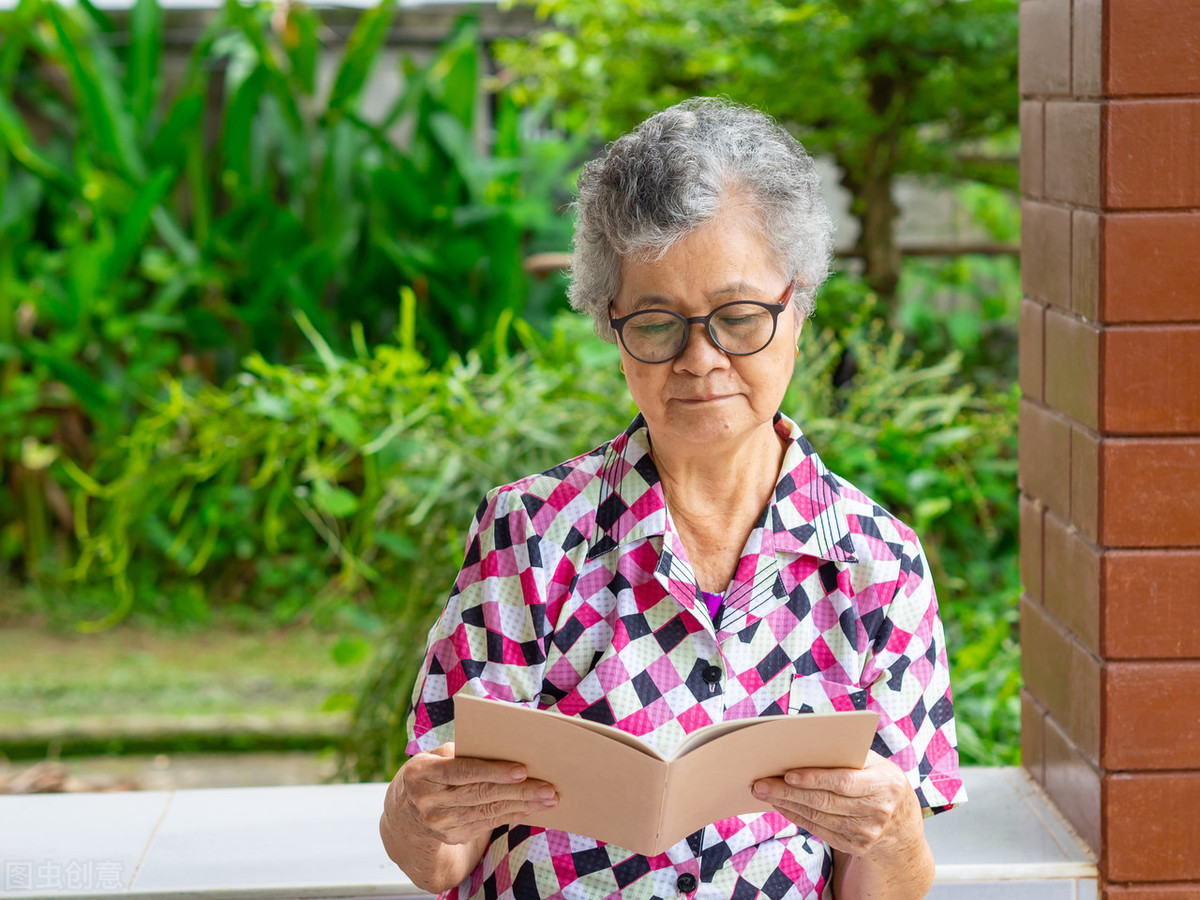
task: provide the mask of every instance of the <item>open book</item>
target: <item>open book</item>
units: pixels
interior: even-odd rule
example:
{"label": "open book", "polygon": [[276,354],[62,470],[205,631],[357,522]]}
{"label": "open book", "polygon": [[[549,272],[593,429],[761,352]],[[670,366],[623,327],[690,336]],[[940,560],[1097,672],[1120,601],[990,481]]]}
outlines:
{"label": "open book", "polygon": [[454,697],[456,756],[521,762],[532,777],[554,784],[561,800],[556,807],[527,816],[522,823],[581,834],[646,855],[656,855],[706,824],[740,814],[772,811],[772,807],[752,794],[753,783],[762,777],[781,776],[792,767],[863,768],[878,722],[877,713],[865,711],[759,717],[716,723],[694,731],[666,758],[638,738],[613,727],[551,712],[460,694]]}

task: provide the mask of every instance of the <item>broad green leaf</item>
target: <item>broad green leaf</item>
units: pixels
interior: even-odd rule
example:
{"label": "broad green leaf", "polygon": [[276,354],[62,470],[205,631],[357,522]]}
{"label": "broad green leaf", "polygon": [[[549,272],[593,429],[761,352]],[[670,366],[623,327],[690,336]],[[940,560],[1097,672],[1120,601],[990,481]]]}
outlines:
{"label": "broad green leaf", "polygon": [[266,73],[266,89],[275,99],[289,126],[298,133],[304,130],[303,119],[288,74],[282,69],[271,45],[270,32],[270,20],[262,15],[270,9],[265,6],[244,6],[237,0],[227,0],[224,8],[230,22],[237,27],[255,53],[255,65]]}
{"label": "broad green leaf", "polygon": [[317,63],[323,49],[319,35],[321,24],[318,14],[308,6],[297,4],[287,6],[287,13],[282,40],[290,61],[293,82],[304,96],[313,96],[316,91],[316,81]]}
{"label": "broad green leaf", "polygon": [[67,385],[89,414],[97,418],[102,418],[110,410],[110,398],[91,372],[72,360],[55,356],[41,346],[36,345],[28,348],[29,354],[44,365],[58,378]]}
{"label": "broad green leaf", "polygon": [[464,130],[469,132],[473,129],[478,98],[479,73],[478,26],[473,18],[463,18],[431,69],[434,80],[430,85],[439,97],[441,109],[453,116]]}
{"label": "broad green leaf", "polygon": [[60,184],[69,190],[73,189],[74,177],[40,152],[34,145],[30,134],[19,114],[4,95],[0,92],[0,138],[15,160],[43,179]]}
{"label": "broad green leaf", "polygon": [[370,646],[364,638],[358,637],[341,637],[331,650],[332,659],[339,665],[346,666],[355,665],[366,659],[370,651]]}
{"label": "broad green leaf", "polygon": [[418,546],[409,538],[401,534],[389,531],[375,531],[375,539],[377,543],[398,559],[409,560],[418,558],[420,554]]}
{"label": "broad green leaf", "polygon": [[204,147],[205,137],[202,130],[207,98],[203,90],[190,90],[177,96],[166,114],[163,124],[156,132],[147,152],[148,165],[156,168],[166,166],[182,169],[189,149],[196,146]]}
{"label": "broad green leaf", "polygon": [[345,691],[332,693],[322,702],[321,711],[329,713],[353,710],[357,704],[357,700],[354,694]]}
{"label": "broad green leaf", "polygon": [[20,171],[14,172],[9,178],[4,178],[4,159],[0,153],[0,235],[23,235],[15,239],[22,240],[27,235],[31,234],[35,223],[31,217],[45,196],[43,183],[30,173]]}
{"label": "broad green leaf", "polygon": [[106,261],[101,283],[110,284],[123,274],[138,253],[145,233],[150,225],[152,212],[162,201],[176,180],[176,173],[170,169],[161,169],[144,184],[126,213],[121,219],[115,242]]}
{"label": "broad green leaf", "polygon": [[355,514],[359,508],[359,501],[357,497],[346,489],[339,486],[331,486],[318,481],[313,495],[314,503],[319,509],[337,518],[346,518]]}
{"label": "broad green leaf", "polygon": [[222,146],[225,159],[225,188],[235,193],[249,192],[255,184],[251,163],[251,141],[255,122],[267,81],[267,72],[259,66],[239,85],[225,112]]}
{"label": "broad green leaf", "polygon": [[128,26],[130,37],[130,45],[125,69],[124,90],[133,116],[143,134],[147,134],[149,121],[160,93],[160,60],[162,52],[162,13],[158,0],[136,0],[129,12]]}
{"label": "broad green leaf", "polygon": [[454,161],[456,173],[468,190],[470,200],[476,203],[483,203],[486,194],[489,180],[486,160],[480,157],[474,148],[472,137],[459,120],[452,113],[438,111],[431,116],[429,125],[441,148]]}
{"label": "broad green leaf", "polygon": [[397,0],[383,0],[378,5],[363,12],[346,43],[341,62],[335,78],[328,105],[330,112],[348,114],[354,110],[360,93],[386,37],[397,7]]}
{"label": "broad green leaf", "polygon": [[140,180],[146,176],[144,161],[135,138],[136,132],[133,119],[125,104],[118,83],[115,60],[98,45],[90,46],[86,38],[72,34],[72,30],[64,19],[65,12],[51,3],[47,10],[68,68],[74,90],[80,99],[84,118],[100,152],[108,164],[115,166],[135,180]]}
{"label": "broad green leaf", "polygon": [[100,9],[90,0],[78,0],[78,5],[85,13],[91,21],[94,27],[104,34],[111,34],[116,32],[116,27],[113,21],[104,11]]}
{"label": "broad green leaf", "polygon": [[338,407],[330,407],[323,410],[321,415],[333,433],[349,446],[357,448],[366,442],[366,432],[364,432],[357,416],[349,410]]}
{"label": "broad green leaf", "polygon": [[36,18],[40,0],[19,0],[14,9],[0,12],[0,33],[5,37],[0,44],[0,83],[8,85],[21,64],[23,55],[28,44],[27,38]]}

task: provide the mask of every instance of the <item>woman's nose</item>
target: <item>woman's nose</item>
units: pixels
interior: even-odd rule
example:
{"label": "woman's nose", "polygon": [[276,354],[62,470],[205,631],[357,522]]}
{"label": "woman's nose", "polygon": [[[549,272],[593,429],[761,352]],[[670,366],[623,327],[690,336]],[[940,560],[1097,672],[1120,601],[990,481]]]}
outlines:
{"label": "woman's nose", "polygon": [[701,374],[715,368],[721,368],[728,365],[729,357],[713,340],[706,327],[700,323],[694,323],[689,326],[688,340],[683,350],[673,361],[676,371],[689,371],[695,374]]}

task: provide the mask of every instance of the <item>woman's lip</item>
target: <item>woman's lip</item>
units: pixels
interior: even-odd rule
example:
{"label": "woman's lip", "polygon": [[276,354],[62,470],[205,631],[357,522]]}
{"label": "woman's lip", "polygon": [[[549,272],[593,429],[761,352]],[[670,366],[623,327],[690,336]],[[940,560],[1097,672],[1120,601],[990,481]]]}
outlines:
{"label": "woman's lip", "polygon": [[712,395],[700,397],[680,398],[675,398],[681,402],[690,403],[698,403],[715,401],[716,400],[727,399],[735,395],[729,394],[731,395]]}

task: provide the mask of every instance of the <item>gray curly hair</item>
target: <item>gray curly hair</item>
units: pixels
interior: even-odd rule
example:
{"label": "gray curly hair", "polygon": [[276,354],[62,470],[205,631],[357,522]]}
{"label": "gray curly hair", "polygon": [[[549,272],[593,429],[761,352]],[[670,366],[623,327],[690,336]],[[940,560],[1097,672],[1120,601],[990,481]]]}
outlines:
{"label": "gray curly hair", "polygon": [[828,275],[833,231],[812,159],[799,142],[763,112],[719,98],[695,98],[663,110],[608,146],[604,156],[585,165],[578,179],[577,218],[568,295],[573,309],[592,316],[598,336],[612,343],[615,339],[608,321],[610,304],[620,287],[622,257],[644,260],[660,259],[674,243],[714,218],[733,197],[746,202],[756,214],[769,255],[786,279],[795,279],[794,301],[799,323],[813,312],[816,291]]}

